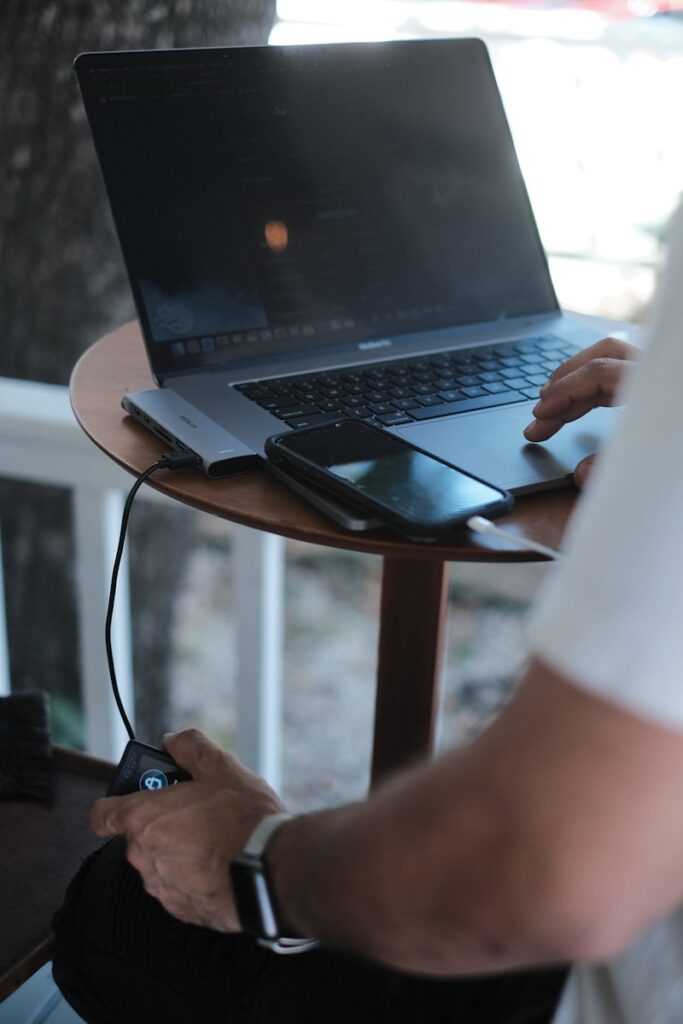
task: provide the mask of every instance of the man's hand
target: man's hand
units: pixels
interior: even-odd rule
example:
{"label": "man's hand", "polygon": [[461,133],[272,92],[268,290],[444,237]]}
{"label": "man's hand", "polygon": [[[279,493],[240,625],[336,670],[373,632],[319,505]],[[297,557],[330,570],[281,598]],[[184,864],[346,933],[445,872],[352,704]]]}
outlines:
{"label": "man's hand", "polygon": [[123,834],[127,839],[127,859],[140,873],[146,891],[158,899],[168,912],[181,920],[223,931],[240,930],[233,902],[228,869],[231,860],[240,852],[259,821],[267,815],[281,812],[284,808],[278,797],[263,780],[253,774],[196,730],[187,730],[164,738],[164,746],[179,764],[193,775],[193,780],[153,793],[140,793],[98,800],[91,811],[91,827],[100,836]]}
{"label": "man's hand", "polygon": [[[612,406],[628,367],[637,358],[638,350],[626,342],[608,337],[580,352],[561,365],[551,374],[547,383],[541,388],[540,399],[533,411],[535,419],[523,432],[527,440],[537,442],[548,440],[566,423],[576,420],[597,406]],[[576,467],[575,478],[578,485],[583,487],[596,456],[589,456]]]}

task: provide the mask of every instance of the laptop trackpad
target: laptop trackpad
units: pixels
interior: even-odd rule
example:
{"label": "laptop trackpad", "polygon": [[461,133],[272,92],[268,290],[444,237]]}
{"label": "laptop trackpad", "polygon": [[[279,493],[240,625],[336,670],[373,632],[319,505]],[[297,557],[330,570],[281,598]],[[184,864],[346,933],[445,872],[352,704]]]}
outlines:
{"label": "laptop trackpad", "polygon": [[616,423],[616,414],[614,409],[596,409],[576,422],[565,425],[557,435],[542,444],[530,444],[524,440],[522,431],[532,419],[531,411],[535,403],[529,402],[494,410],[471,413],[396,427],[392,432],[446,460],[494,484],[517,493],[544,489],[566,483],[580,459],[599,450]]}

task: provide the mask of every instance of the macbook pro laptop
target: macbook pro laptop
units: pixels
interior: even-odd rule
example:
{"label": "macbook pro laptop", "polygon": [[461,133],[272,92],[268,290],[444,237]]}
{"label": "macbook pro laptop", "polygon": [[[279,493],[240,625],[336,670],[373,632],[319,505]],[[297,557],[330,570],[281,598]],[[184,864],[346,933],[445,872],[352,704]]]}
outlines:
{"label": "macbook pro laptop", "polygon": [[157,384],[198,412],[198,420],[224,429],[257,454],[271,434],[349,416],[373,422],[503,488],[520,493],[562,484],[580,459],[598,448],[616,414],[597,409],[542,445],[526,444],[522,435],[541,385],[553,368],[577,350],[612,332],[628,333],[626,324],[560,311],[485,45],[473,39],[436,39],[379,43],[87,53],[76,58],[76,70],[135,298],[148,358]]}

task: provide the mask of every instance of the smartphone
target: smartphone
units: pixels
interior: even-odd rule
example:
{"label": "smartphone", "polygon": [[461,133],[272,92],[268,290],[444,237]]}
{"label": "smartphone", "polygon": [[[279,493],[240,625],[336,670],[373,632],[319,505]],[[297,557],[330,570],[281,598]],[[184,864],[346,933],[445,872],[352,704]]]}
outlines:
{"label": "smartphone", "polygon": [[415,540],[432,542],[446,537],[473,515],[491,517],[503,514],[512,508],[512,498],[509,493],[466,472],[381,429],[362,422],[346,419],[332,424],[275,435],[265,442],[266,457],[281,469],[318,486],[379,518],[386,524]]}

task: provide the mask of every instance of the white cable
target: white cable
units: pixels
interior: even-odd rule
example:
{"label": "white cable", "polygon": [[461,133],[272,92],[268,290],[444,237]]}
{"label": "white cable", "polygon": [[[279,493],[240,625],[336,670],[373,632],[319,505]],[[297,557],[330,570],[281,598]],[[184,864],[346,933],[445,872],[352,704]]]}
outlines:
{"label": "white cable", "polygon": [[514,546],[527,550],[532,550],[555,560],[563,557],[561,552],[525,537],[512,534],[498,527],[489,520],[481,516],[474,516],[467,520],[467,526],[474,532],[484,534],[493,534],[503,539]]}

